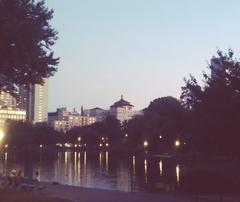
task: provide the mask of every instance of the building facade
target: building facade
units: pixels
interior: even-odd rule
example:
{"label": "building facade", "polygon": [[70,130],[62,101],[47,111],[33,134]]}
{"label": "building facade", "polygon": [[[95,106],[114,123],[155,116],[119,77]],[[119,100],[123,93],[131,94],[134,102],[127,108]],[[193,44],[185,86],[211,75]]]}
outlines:
{"label": "building facade", "polygon": [[1,126],[4,125],[5,122],[9,120],[22,121],[26,121],[26,111],[24,110],[8,108],[0,108],[0,124]]}
{"label": "building facade", "polygon": [[21,109],[26,110],[27,114],[27,121],[31,123],[46,122],[48,121],[48,81],[46,78],[43,85],[38,84],[32,85],[30,85],[27,89],[26,86],[20,86],[19,90],[19,94],[17,102],[17,107]]}
{"label": "building facade", "polygon": [[134,115],[133,111],[133,107],[134,107],[131,103],[125,100],[124,99],[122,95],[121,98],[121,99],[113,104],[110,108],[109,113],[109,115],[113,116],[117,119],[122,123],[131,119],[132,119],[133,115]]}
{"label": "building facade", "polygon": [[95,117],[97,122],[100,122],[105,120],[108,115],[109,111],[107,110],[102,109],[102,108],[97,107],[95,108],[84,110],[84,113],[82,113],[86,116],[88,116]]}
{"label": "building facade", "polygon": [[15,98],[9,93],[2,91],[0,91],[0,107],[3,107],[16,108],[16,98]]}
{"label": "building facade", "polygon": [[66,132],[71,129],[78,126],[85,126],[90,125],[96,122],[96,118],[91,116],[87,116],[79,114],[75,109],[72,111],[68,111],[67,108],[58,108],[56,112],[52,112],[48,113],[48,119],[49,123],[53,126],[55,130],[59,131]]}

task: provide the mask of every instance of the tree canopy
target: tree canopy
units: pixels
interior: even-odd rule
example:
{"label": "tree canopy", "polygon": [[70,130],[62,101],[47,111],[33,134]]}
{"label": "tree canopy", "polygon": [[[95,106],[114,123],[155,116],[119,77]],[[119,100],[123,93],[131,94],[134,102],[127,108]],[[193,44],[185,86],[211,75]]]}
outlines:
{"label": "tree canopy", "polygon": [[0,75],[0,90],[8,91],[13,94],[16,90],[18,85],[27,84],[43,84],[43,79],[52,76],[56,71],[59,58],[55,58],[52,50],[51,49],[57,39],[57,33],[49,23],[53,16],[53,10],[49,10],[45,6],[44,0],[37,1],[33,0],[0,0]]}
{"label": "tree canopy", "polygon": [[192,115],[193,121],[191,125],[193,137],[192,138],[195,142],[196,147],[200,147],[206,151],[211,150],[211,152],[217,153],[221,152],[225,154],[231,152],[233,153],[240,152],[238,148],[238,135],[240,131],[240,77],[240,62],[235,58],[232,50],[230,50],[225,54],[218,50],[217,57],[212,57],[209,67],[210,73],[203,73],[203,83],[202,87],[192,75],[189,79],[185,79],[185,85],[182,89],[182,96],[181,96],[183,104],[192,111]]}
{"label": "tree canopy", "polygon": [[136,117],[130,120],[126,124],[126,129],[129,136],[128,140],[135,144],[139,144],[137,145],[142,146],[144,140],[148,140],[150,149],[157,151],[167,151],[171,150],[174,145],[174,141],[178,138],[182,138],[184,131],[186,123],[187,110],[185,110],[181,104],[176,98],[169,96],[165,97],[154,99],[144,111],[144,115]]}

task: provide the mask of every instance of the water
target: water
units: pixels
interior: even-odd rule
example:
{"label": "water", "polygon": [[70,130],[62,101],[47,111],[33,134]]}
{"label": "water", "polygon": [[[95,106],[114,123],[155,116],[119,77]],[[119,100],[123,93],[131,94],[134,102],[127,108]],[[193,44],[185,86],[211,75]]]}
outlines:
{"label": "water", "polygon": [[167,160],[155,159],[147,159],[140,155],[129,155],[116,153],[112,153],[107,151],[95,152],[90,152],[84,151],[78,152],[66,151],[68,152],[44,153],[37,153],[9,152],[1,155],[0,168],[0,173],[7,175],[11,169],[21,169],[25,174],[25,176],[34,177],[34,172],[39,171],[41,181],[46,181],[51,182],[56,181],[62,184],[72,185],[76,186],[92,188],[96,188],[125,191],[127,192],[136,191],[144,191],[150,189],[155,186],[159,186],[159,182],[167,181],[169,183],[178,184],[181,180],[181,171],[182,165],[176,162],[168,162]]}
{"label": "water", "polygon": [[22,170],[25,176],[29,178],[34,177],[34,173],[38,171],[40,175],[40,181],[57,182],[63,184],[91,188],[95,188],[133,192],[158,191],[165,192],[174,191],[214,193],[240,193],[240,161],[232,161],[228,162],[224,161],[197,162],[190,160],[186,161],[182,161],[170,159],[146,158],[142,155],[132,155],[120,153],[104,151],[89,152],[87,151],[76,152],[72,151],[62,152],[29,152],[20,151],[12,152],[0,153],[0,173],[7,176],[12,169]]}

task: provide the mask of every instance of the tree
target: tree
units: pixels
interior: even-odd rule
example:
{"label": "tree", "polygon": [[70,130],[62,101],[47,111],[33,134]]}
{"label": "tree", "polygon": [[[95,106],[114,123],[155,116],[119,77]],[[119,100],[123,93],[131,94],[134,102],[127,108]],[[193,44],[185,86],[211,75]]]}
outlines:
{"label": "tree", "polygon": [[54,58],[51,48],[54,44],[57,38],[57,32],[53,29],[49,23],[53,16],[53,10],[48,10],[45,6],[44,0],[37,1],[33,0],[0,0],[0,75],[0,90],[8,91],[13,94],[16,92],[18,85],[29,84],[43,84],[43,79],[52,76],[56,71],[59,58]]}
{"label": "tree", "polygon": [[192,75],[189,80],[185,79],[185,85],[182,89],[182,93],[181,98],[184,105],[192,111],[193,122],[192,127],[192,134],[194,134],[192,139],[196,147],[197,148],[207,152],[211,152],[215,154],[240,153],[238,142],[238,135],[240,131],[240,76],[240,64],[238,60],[233,57],[233,51],[229,49],[228,53],[224,54],[220,51],[217,52],[217,57],[213,57],[209,65],[210,73],[203,73],[203,78],[204,84],[200,86]]}
{"label": "tree", "polygon": [[169,97],[164,97],[153,100],[149,105],[144,111],[144,115],[136,117],[129,121],[126,125],[127,132],[129,136],[129,141],[136,144],[140,147],[142,146],[144,140],[148,140],[150,150],[156,151],[158,152],[167,151],[171,150],[174,145],[174,141],[178,138],[182,137],[184,133],[186,124],[187,110],[185,110],[179,101],[175,98],[168,96]]}
{"label": "tree", "polygon": [[61,142],[63,138],[62,134],[54,130],[52,127],[45,123],[39,123],[34,125],[27,123],[18,121],[8,120],[5,127],[6,127],[5,132],[6,136],[4,138],[4,143],[9,144],[9,146],[16,146],[27,147],[38,146],[42,144],[46,146],[55,146],[57,142],[58,143]]}

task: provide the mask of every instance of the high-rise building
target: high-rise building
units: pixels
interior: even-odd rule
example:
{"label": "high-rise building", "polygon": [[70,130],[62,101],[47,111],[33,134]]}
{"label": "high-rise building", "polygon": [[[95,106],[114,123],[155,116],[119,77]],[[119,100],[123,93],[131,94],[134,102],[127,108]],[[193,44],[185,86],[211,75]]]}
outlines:
{"label": "high-rise building", "polygon": [[47,113],[48,107],[48,82],[46,78],[44,81],[45,82],[43,85],[37,84],[28,86],[30,87],[22,86],[19,89],[19,95],[17,103],[17,107],[21,109],[23,109],[27,111],[27,121],[32,123],[43,122],[47,122],[48,118],[48,111]]}
{"label": "high-rise building", "polygon": [[9,93],[2,91],[0,91],[0,107],[4,107],[15,108],[16,106],[16,99]]}

